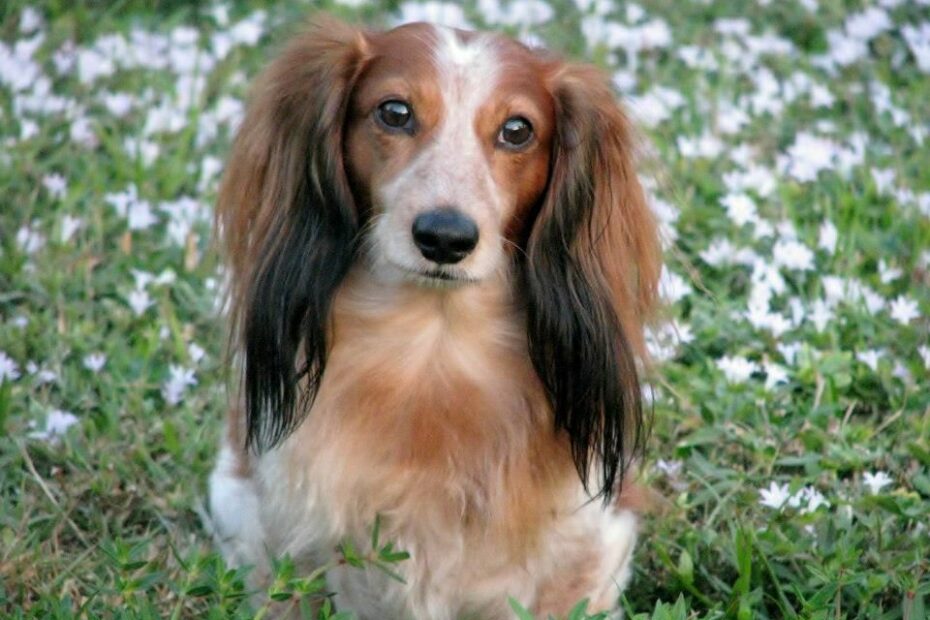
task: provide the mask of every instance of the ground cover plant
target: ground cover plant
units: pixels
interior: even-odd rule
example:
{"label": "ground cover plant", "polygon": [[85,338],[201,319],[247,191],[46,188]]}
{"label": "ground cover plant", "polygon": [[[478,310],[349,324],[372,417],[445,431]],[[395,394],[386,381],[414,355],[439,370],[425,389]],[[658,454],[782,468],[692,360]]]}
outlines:
{"label": "ground cover plant", "polygon": [[[252,617],[269,609],[244,602],[244,570],[231,570],[213,553],[202,505],[225,405],[218,272],[210,244],[211,203],[250,80],[308,10],[319,7],[378,27],[423,18],[465,27],[496,28],[580,58],[592,59],[609,71],[645,136],[648,184],[665,236],[667,321],[654,332],[651,345],[659,363],[651,381],[654,425],[642,477],[654,492],[624,606],[631,618],[923,618],[930,595],[930,55],[929,0],[640,0],[484,0],[456,3],[344,0],[336,2],[129,0],[114,3],[5,0],[0,12],[0,615],[17,618]],[[318,574],[300,580],[284,558],[265,601],[305,601],[326,595]],[[403,571],[403,554],[374,533],[376,551],[368,555],[346,546],[332,558],[366,570]],[[514,600],[515,617],[529,617]]]}

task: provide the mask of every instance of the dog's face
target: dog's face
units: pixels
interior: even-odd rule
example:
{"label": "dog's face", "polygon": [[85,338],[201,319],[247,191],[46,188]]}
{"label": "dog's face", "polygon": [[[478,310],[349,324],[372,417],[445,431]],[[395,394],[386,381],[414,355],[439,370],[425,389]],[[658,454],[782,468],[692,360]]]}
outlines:
{"label": "dog's face", "polygon": [[[599,491],[609,497],[641,438],[641,396],[635,357],[643,353],[643,322],[654,305],[661,260],[656,228],[635,173],[632,130],[604,75],[592,67],[566,62],[497,35],[466,33],[423,24],[405,26],[385,33],[364,31],[334,20],[320,19],[291,43],[260,77],[225,173],[218,204],[218,221],[231,273],[231,307],[235,342],[245,362],[243,386],[249,444],[260,447],[276,445],[300,423],[323,377],[330,348],[332,301],[353,267],[379,283],[400,282],[395,290],[406,293],[409,285],[442,286],[435,296],[470,295],[476,282],[502,285],[518,303],[512,320],[525,322],[527,353],[550,399],[554,425],[566,434],[582,481],[596,464]],[[506,268],[517,277],[493,279]]]}
{"label": "dog's face", "polygon": [[484,280],[508,265],[510,252],[546,188],[555,121],[553,101],[544,84],[544,66],[533,53],[511,40],[488,34],[461,33],[417,23],[373,37],[370,42],[372,58],[356,81],[350,98],[345,140],[346,162],[353,190],[366,221],[366,257],[377,275],[403,278],[426,284],[460,284]]}

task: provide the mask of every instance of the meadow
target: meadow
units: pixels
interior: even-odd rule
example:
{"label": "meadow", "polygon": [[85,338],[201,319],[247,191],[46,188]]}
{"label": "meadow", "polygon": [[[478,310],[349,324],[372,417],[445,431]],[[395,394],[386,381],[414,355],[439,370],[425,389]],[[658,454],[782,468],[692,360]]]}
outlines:
{"label": "meadow", "polygon": [[[500,30],[605,68],[640,129],[646,153],[642,172],[665,238],[664,319],[650,337],[657,364],[648,388],[653,424],[641,477],[653,494],[637,553],[635,576],[621,603],[630,619],[923,619],[930,599],[930,0],[470,0],[461,4],[423,1],[118,0],[6,0],[0,4],[0,615],[6,618],[252,618],[269,610],[246,602],[245,569],[229,569],[212,549],[204,505],[206,481],[217,446],[229,380],[223,364],[222,278],[211,242],[212,205],[231,137],[242,117],[250,81],[308,13],[319,8],[378,28],[416,19]],[[318,576],[300,578],[284,558],[265,602],[326,597]],[[402,555],[365,556],[346,546],[332,561],[403,572]]]}

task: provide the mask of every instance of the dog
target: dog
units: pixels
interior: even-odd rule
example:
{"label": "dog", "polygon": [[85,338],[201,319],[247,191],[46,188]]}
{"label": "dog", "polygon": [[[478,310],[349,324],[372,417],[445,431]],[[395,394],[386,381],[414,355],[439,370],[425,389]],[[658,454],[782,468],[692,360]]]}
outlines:
{"label": "dog", "polygon": [[310,571],[332,560],[340,541],[349,540],[364,551],[376,518],[383,538],[411,555],[396,567],[404,581],[341,564],[326,574],[336,605],[366,619],[511,618],[510,596],[537,615],[563,615],[584,598],[592,610],[614,610],[630,576],[637,526],[630,477],[645,434],[640,376],[645,358],[644,327],[655,311],[661,259],[656,225],[636,175],[636,136],[602,72],[496,34],[468,32],[420,23],[375,33],[320,16],[291,41],[258,79],[224,174],[218,198],[217,229],[228,269],[231,364],[238,376],[218,460],[210,480],[210,505],[220,549],[231,565],[254,565],[253,579],[268,578],[270,558],[289,555],[299,571]]}

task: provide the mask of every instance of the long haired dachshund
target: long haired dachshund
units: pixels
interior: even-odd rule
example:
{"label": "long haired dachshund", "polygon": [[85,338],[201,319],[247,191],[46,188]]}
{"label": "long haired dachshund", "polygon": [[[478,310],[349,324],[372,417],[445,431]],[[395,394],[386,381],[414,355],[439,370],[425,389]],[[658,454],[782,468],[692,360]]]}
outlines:
{"label": "long haired dachshund", "polygon": [[260,78],[228,163],[218,202],[218,230],[229,269],[232,359],[240,377],[209,493],[218,542],[230,563],[256,565],[255,575],[267,575],[269,557],[288,554],[302,570],[329,562],[339,541],[350,538],[362,550],[377,516],[384,536],[412,555],[399,566],[405,582],[346,566],[326,576],[339,604],[366,619],[509,618],[508,596],[539,614],[563,614],[584,597],[597,610],[614,609],[630,574],[637,520],[627,501],[630,468],[644,435],[639,369],[645,357],[643,326],[655,304],[660,255],[656,227],[635,172],[633,133],[604,76],[592,67],[569,63],[499,35],[459,31],[420,23],[372,33],[323,17],[294,39]]}

